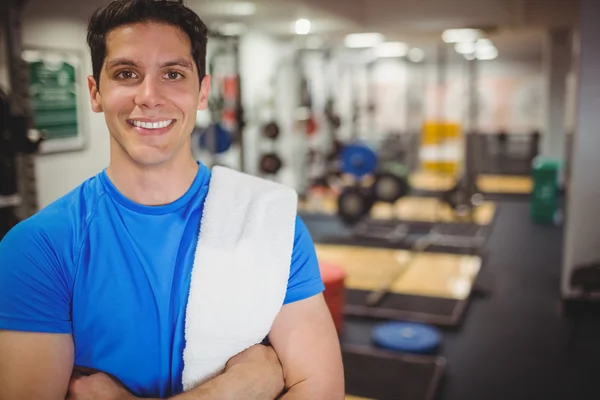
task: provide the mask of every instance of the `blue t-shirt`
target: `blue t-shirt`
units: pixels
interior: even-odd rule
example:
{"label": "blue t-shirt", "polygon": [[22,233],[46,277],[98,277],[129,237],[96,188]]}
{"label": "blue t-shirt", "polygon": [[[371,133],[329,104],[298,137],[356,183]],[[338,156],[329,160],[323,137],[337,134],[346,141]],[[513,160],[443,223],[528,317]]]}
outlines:
{"label": "blue t-shirt", "polygon": [[[161,206],[146,206],[135,203],[123,196],[110,181],[105,171],[86,181],[76,189],[14,227],[0,243],[0,329],[73,334],[75,348],[75,364],[104,371],[118,377],[137,397],[166,397],[181,393],[184,340],[184,317],[201,216],[210,178],[210,169],[200,164],[199,172],[189,190],[175,202]],[[296,216],[294,247],[285,303],[290,303],[318,294],[324,289],[312,240],[303,222]]]}

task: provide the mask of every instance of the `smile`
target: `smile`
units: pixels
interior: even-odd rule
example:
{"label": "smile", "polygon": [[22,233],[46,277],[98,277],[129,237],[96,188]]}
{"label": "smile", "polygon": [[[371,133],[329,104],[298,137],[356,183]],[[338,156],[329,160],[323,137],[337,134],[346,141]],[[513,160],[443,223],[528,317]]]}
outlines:
{"label": "smile", "polygon": [[174,119],[168,119],[168,120],[149,122],[133,120],[128,121],[132,124],[132,125],[140,128],[149,129],[159,129],[164,128],[169,126],[173,123]]}

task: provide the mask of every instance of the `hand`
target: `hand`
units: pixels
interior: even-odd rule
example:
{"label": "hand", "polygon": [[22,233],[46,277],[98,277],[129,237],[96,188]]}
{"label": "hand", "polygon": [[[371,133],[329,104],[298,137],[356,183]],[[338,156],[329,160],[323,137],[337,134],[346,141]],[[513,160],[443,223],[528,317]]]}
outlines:
{"label": "hand", "polygon": [[225,371],[234,370],[239,370],[243,369],[248,373],[255,374],[256,378],[261,380],[270,388],[272,388],[273,398],[278,397],[284,389],[284,375],[282,366],[276,353],[272,347],[258,344],[251,347],[231,358],[226,364]]}
{"label": "hand", "polygon": [[116,379],[102,372],[92,372],[79,368],[75,368],[72,375],[66,400],[135,400],[136,398]]}

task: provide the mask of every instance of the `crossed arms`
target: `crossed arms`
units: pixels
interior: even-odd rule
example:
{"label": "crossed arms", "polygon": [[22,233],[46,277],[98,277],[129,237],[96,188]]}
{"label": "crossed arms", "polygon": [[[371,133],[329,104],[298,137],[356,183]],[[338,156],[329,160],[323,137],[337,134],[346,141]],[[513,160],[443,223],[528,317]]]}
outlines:
{"label": "crossed arms", "polygon": [[[273,349],[258,345],[230,359],[223,374],[204,384],[171,398],[173,400],[238,399],[259,400],[279,398],[283,400],[305,399],[342,400],[344,396],[344,380],[339,341],[328,309],[321,294],[283,306],[275,321],[269,337]],[[81,376],[73,369],[74,357],[74,347],[71,335],[0,331],[0,400],[24,400],[28,399],[51,400],[133,400],[137,399],[115,380],[102,373]]]}

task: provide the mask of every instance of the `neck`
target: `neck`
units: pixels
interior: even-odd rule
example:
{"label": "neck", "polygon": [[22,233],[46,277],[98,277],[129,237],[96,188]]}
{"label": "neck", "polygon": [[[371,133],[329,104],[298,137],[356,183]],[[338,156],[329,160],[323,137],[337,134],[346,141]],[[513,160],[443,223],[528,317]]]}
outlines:
{"label": "neck", "polygon": [[107,175],[117,190],[130,200],[142,205],[153,206],[169,204],[183,196],[191,186],[198,172],[198,165],[191,155],[187,158],[175,157],[172,161],[162,164],[153,166],[141,165],[130,159],[126,160],[120,158],[112,159],[107,169]]}

